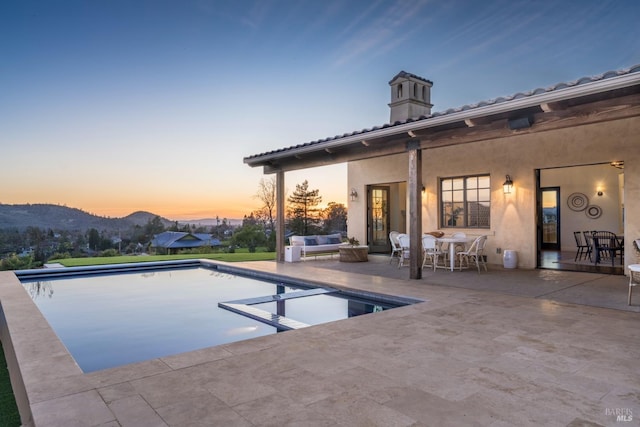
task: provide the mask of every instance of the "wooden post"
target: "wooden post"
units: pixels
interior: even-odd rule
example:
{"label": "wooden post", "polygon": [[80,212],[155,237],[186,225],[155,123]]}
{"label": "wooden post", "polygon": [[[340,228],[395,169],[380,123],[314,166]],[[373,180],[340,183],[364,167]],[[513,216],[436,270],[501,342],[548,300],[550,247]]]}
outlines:
{"label": "wooden post", "polygon": [[409,141],[407,144],[407,149],[409,153],[409,172],[408,181],[409,203],[409,226],[410,248],[410,279],[422,279],[422,175],[422,152],[420,148],[419,141]]}
{"label": "wooden post", "polygon": [[284,262],[285,232],[285,182],[284,171],[278,171],[276,174],[276,261],[281,263]]}

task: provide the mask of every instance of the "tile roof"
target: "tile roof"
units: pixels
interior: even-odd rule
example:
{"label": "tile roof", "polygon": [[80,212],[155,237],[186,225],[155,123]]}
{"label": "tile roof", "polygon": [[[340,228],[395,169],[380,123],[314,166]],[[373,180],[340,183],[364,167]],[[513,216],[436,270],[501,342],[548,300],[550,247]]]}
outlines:
{"label": "tile roof", "polygon": [[390,84],[398,78],[411,78],[426,82],[432,85],[434,83],[433,82],[429,80],[414,74],[408,73],[404,71],[401,71],[389,81],[389,85]]}
{"label": "tile roof", "polygon": [[[634,73],[640,73],[640,64],[628,68],[615,71],[610,71],[597,75],[589,77],[583,77],[574,81],[558,83],[552,86],[545,88],[538,88],[525,92],[521,92],[508,96],[501,97],[472,104],[468,104],[455,108],[451,108],[441,112],[436,112],[427,116],[421,116],[403,121],[399,121],[356,131],[346,133],[291,146],[257,154],[246,157],[244,161],[258,158],[263,156],[272,155],[331,141],[335,141],[344,138],[352,136],[363,135],[376,131],[406,124],[424,121],[466,111],[470,111],[484,107],[506,103],[543,94],[554,92],[569,88],[577,87],[591,83],[612,78]],[[411,76],[422,80],[429,81],[418,76],[402,71],[392,79],[392,81],[401,76]]]}
{"label": "tile roof", "polygon": [[187,248],[198,247],[206,245],[215,246],[220,245],[220,241],[209,234],[203,233],[193,233],[169,231],[166,231],[154,236],[151,245],[153,247],[176,248]]}

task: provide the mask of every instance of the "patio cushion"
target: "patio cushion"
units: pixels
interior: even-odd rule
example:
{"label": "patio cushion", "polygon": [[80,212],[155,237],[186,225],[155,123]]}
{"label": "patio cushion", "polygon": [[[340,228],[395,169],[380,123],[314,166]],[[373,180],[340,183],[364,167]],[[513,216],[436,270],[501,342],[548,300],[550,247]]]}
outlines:
{"label": "patio cushion", "polygon": [[310,246],[317,246],[318,244],[316,238],[312,238],[304,237],[305,245]]}

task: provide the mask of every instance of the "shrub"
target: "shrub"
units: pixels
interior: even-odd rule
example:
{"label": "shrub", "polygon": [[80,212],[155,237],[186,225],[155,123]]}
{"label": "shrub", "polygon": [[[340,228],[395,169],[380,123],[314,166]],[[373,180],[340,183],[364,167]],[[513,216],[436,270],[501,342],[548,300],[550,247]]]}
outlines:
{"label": "shrub", "polygon": [[50,260],[54,260],[71,258],[71,255],[67,252],[62,253],[58,252],[56,252],[48,259]]}
{"label": "shrub", "polygon": [[120,255],[118,251],[115,249],[106,249],[100,253],[100,256],[105,257],[111,257],[118,256]]}
{"label": "shrub", "polygon": [[13,270],[30,269],[39,267],[43,264],[35,261],[32,256],[25,256],[19,257],[15,254],[13,254],[7,258],[3,259],[0,263],[0,270]]}

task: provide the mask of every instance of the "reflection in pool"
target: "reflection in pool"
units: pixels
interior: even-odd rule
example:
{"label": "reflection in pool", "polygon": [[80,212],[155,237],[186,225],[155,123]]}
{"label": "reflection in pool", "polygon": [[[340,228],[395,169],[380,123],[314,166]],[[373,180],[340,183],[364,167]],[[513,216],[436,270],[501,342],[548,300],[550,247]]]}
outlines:
{"label": "reflection in pool", "polygon": [[[20,278],[25,288],[83,371],[88,372],[276,333],[280,330],[294,329],[388,309],[402,304],[349,296],[330,288],[317,288],[313,289],[297,284],[259,280],[200,266],[194,267],[122,272],[111,274],[106,270],[100,273],[54,277]],[[230,312],[230,304],[237,308]]]}

